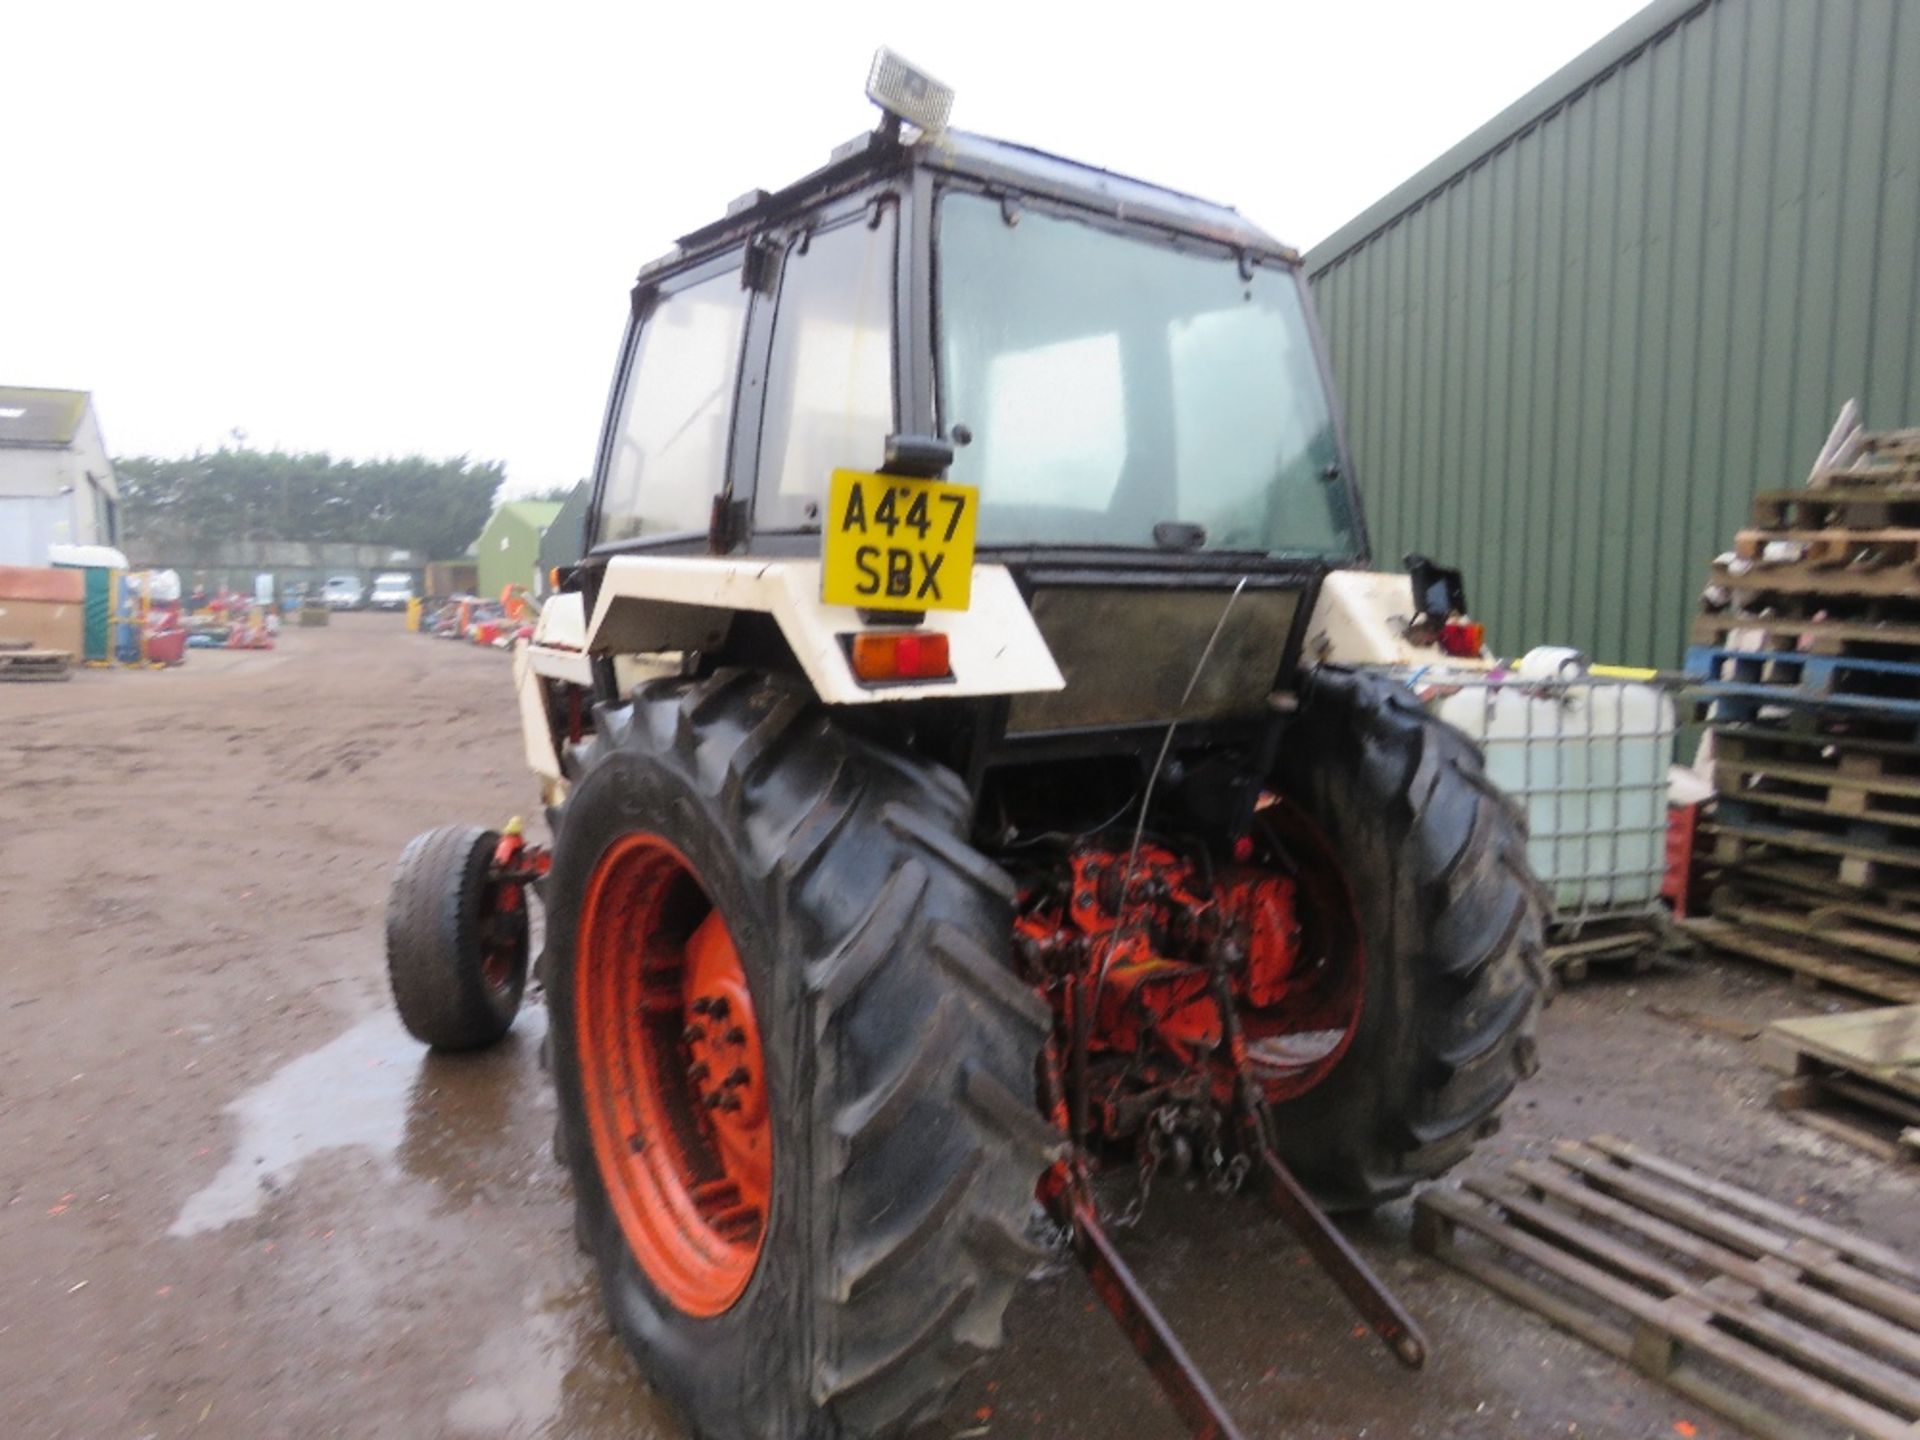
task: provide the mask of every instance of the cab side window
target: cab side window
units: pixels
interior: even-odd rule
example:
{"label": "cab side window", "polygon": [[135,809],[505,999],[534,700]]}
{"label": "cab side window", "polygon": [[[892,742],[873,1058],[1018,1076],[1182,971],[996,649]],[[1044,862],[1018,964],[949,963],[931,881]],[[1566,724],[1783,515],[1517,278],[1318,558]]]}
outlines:
{"label": "cab side window", "polygon": [[894,428],[893,318],[896,252],[895,206],[883,205],[876,225],[865,214],[795,242],[785,257],[772,339],[759,455],[758,524],[767,528],[794,528],[815,524],[834,468],[872,470],[883,460],[885,440]]}
{"label": "cab side window", "polygon": [[742,341],[750,297],[737,268],[659,296],[639,329],[627,374],[619,423],[611,443],[596,543],[708,529],[713,499],[723,488],[738,382]]}

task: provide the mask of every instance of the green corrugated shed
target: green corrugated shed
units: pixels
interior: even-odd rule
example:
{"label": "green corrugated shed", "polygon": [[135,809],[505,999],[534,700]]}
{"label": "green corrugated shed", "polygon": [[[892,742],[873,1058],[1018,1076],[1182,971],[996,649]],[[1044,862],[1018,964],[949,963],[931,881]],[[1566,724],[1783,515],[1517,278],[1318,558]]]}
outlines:
{"label": "green corrugated shed", "polygon": [[585,528],[590,506],[591,484],[584,480],[579,482],[560,505],[553,520],[547,526],[539,550],[539,566],[542,573],[543,587],[535,593],[545,595],[545,578],[554,568],[571,566],[579,562],[585,551]]}
{"label": "green corrugated shed", "polygon": [[539,565],[541,538],[563,508],[559,502],[524,501],[501,503],[487,523],[474,545],[480,596],[495,600],[508,584],[524,587],[534,593],[541,593],[536,581]]}
{"label": "green corrugated shed", "polygon": [[1572,643],[1607,661],[1675,664],[1710,560],[1747,520],[1752,491],[1801,484],[1842,402],[1857,397],[1871,428],[1920,424],[1920,0],[1661,0],[1313,250],[1307,258],[1380,561],[1416,550],[1465,568],[1470,598],[1497,648],[1514,654],[1538,642]]}

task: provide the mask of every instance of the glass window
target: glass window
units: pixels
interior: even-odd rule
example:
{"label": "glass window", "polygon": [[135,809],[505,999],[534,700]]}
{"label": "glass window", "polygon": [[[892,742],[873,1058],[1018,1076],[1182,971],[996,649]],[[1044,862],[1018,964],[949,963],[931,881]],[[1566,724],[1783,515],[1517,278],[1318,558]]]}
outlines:
{"label": "glass window", "polygon": [[941,414],[949,436],[971,432],[956,454],[952,479],[981,486],[980,543],[1153,546],[1155,525],[1171,521],[1202,528],[1206,548],[1346,558],[1358,549],[1346,487],[1323,478],[1339,458],[1335,431],[1297,277],[1283,266],[1258,266],[1247,279],[1236,257],[1218,248],[1132,235],[1062,216],[1029,211],[1009,226],[999,200],[954,191],[941,201],[939,248]]}
{"label": "glass window", "polygon": [[750,297],[736,269],[661,296],[641,326],[627,374],[620,421],[614,435],[601,504],[600,543],[666,533],[707,530],[714,496],[723,488],[745,320]]}
{"label": "glass window", "polygon": [[861,219],[812,235],[803,251],[797,242],[788,252],[783,269],[766,391],[760,458],[759,522],[765,527],[793,527],[815,522],[805,508],[824,501],[831,472],[837,468],[873,470],[883,461],[885,441],[895,425],[893,388],[894,207],[886,206],[877,228]]}

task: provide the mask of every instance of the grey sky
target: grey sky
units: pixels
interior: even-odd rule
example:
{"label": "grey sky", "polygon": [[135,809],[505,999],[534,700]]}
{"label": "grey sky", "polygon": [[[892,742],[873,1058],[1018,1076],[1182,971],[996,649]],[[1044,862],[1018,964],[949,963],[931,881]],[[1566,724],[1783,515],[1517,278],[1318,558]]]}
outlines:
{"label": "grey sky", "polygon": [[96,3],[0,5],[0,382],[93,389],[114,452],[173,454],[220,445],[239,426],[253,443],[364,457],[417,451],[505,459],[514,491],[568,481],[588,471],[633,270],[743,191],[795,179],[875,118],[861,91],[873,46],[886,42],[958,90],[953,122],[1229,202],[1289,242],[1310,245],[1638,10],[1638,0],[1359,0],[1238,6],[1014,3],[617,4]]}

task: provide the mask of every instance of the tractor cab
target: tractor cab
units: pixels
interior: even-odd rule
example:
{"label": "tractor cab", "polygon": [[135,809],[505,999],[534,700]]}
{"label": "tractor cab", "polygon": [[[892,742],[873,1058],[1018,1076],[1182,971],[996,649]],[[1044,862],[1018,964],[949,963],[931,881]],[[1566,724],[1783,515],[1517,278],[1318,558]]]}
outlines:
{"label": "tractor cab", "polygon": [[[641,272],[602,435],[581,585],[588,650],[746,657],[802,670],[824,700],[843,705],[1005,696],[1005,712],[954,761],[971,770],[1049,748],[1144,748],[1176,713],[1199,724],[1259,721],[1292,672],[1322,575],[1368,559],[1365,530],[1298,254],[1222,206],[1020,146],[949,130],[925,86],[903,100],[877,68],[870,93],[890,111],[882,127],[839,148],[825,167],[778,192],[752,191]],[[767,559],[780,564],[779,595],[742,603],[768,576],[746,565],[727,606],[699,605],[668,557]],[[1194,660],[1235,596],[1215,643],[1216,660],[1181,706]],[[738,614],[757,603],[772,625]]]}

